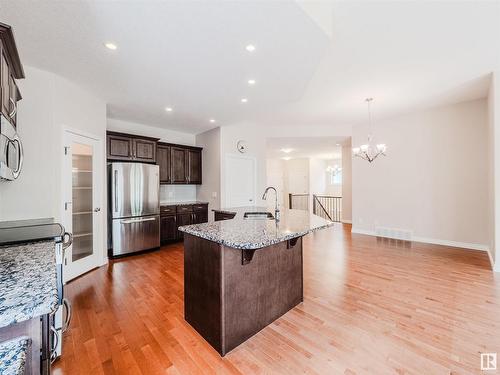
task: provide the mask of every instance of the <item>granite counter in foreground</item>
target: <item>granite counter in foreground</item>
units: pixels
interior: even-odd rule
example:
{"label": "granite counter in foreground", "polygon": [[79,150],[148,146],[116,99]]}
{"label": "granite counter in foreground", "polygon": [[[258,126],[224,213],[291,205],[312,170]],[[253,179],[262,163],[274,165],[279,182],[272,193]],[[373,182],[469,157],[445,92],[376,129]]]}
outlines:
{"label": "granite counter in foreground", "polygon": [[0,328],[19,322],[25,321],[34,317],[56,312],[58,305],[57,277],[54,241],[48,241],[2,246],[0,248]]}
{"label": "granite counter in foreground", "polygon": [[275,212],[267,207],[262,207],[250,206],[248,207],[228,208],[214,211],[225,213],[232,213],[236,214],[235,219],[219,221],[211,221],[207,223],[179,227],[180,231],[230,247],[238,249],[257,249],[265,247],[295,238],[303,236],[313,231],[326,228],[333,225],[334,223],[311,213],[307,211],[285,209],[281,210],[281,217],[279,221],[272,219],[243,219],[244,212]]}

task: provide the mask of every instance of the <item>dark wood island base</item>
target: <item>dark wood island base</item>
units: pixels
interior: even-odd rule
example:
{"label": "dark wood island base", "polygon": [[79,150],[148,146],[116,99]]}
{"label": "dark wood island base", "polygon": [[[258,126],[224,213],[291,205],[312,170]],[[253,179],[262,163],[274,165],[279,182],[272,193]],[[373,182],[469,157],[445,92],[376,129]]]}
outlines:
{"label": "dark wood island base", "polygon": [[303,275],[302,238],[300,237],[255,250],[242,250],[229,247],[185,233],[184,244],[184,284],[185,320],[214,348],[223,356],[294,307],[303,301]]}

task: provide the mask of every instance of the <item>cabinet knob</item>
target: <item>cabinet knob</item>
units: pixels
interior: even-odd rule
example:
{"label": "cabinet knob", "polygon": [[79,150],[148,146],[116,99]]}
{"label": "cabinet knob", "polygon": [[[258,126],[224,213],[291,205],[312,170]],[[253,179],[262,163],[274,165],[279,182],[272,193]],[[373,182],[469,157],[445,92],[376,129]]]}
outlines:
{"label": "cabinet knob", "polygon": [[100,212],[100,208],[98,207],[94,209],[94,212]]}

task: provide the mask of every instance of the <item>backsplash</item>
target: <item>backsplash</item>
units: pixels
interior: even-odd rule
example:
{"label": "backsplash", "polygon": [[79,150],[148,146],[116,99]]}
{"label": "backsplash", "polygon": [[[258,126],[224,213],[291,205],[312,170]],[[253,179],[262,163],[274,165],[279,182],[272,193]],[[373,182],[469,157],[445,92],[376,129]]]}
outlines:
{"label": "backsplash", "polygon": [[191,201],[196,200],[196,185],[160,185],[160,202],[174,201],[178,202],[179,201]]}

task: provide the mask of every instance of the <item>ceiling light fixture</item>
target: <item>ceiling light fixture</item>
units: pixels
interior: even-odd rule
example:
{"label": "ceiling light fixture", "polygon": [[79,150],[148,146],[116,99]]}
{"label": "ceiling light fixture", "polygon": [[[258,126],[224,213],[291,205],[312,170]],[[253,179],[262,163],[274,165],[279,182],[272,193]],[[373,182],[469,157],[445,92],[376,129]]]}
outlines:
{"label": "ceiling light fixture", "polygon": [[106,48],[110,49],[111,50],[115,50],[117,49],[117,45],[113,43],[109,42],[108,42],[104,44]]}
{"label": "ceiling light fixture", "polygon": [[282,161],[283,160],[287,161],[291,159],[291,157],[282,157]]}
{"label": "ceiling light fixture", "polygon": [[243,103],[247,103],[248,101],[248,99],[246,98],[242,98],[241,101]]}
{"label": "ceiling light fixture", "polygon": [[280,151],[288,154],[289,153],[294,150],[291,148],[283,148],[281,149],[280,150]]}
{"label": "ceiling light fixture", "polygon": [[170,107],[166,107],[165,110],[168,112],[172,112],[173,110],[174,109]]}
{"label": "ceiling light fixture", "polygon": [[253,44],[250,44],[245,47],[248,52],[254,52],[256,48]]}
{"label": "ceiling light fixture", "polygon": [[214,119],[210,119],[209,121],[210,123],[214,123],[217,121]]}
{"label": "ceiling light fixture", "polygon": [[362,158],[370,163],[374,161],[377,157],[381,155],[386,156],[385,152],[387,148],[385,144],[376,144],[375,147],[372,143],[373,138],[371,120],[371,103],[373,100],[373,98],[367,98],[365,101],[367,102],[368,110],[369,131],[368,136],[368,142],[358,147],[352,148],[353,156]]}
{"label": "ceiling light fixture", "polygon": [[249,85],[255,85],[256,81],[253,79],[249,79],[248,82]]}

